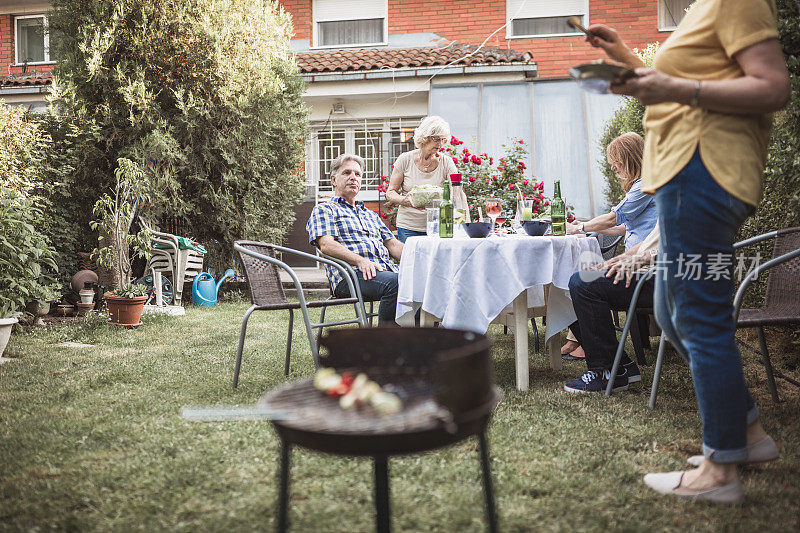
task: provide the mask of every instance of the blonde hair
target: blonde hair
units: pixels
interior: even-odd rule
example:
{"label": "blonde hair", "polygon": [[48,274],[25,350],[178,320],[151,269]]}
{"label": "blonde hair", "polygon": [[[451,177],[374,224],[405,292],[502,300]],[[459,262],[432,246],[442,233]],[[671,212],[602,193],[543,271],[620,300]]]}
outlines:
{"label": "blonde hair", "polygon": [[414,140],[415,147],[419,148],[429,137],[440,136],[449,139],[451,134],[449,125],[441,116],[428,116],[422,120],[419,126],[415,129],[413,138]]}
{"label": "blonde hair", "polygon": [[623,189],[627,193],[635,182],[641,177],[641,172],[644,142],[642,136],[634,132],[628,132],[617,137],[607,146],[607,159],[610,165],[614,165],[620,170],[618,171]]}

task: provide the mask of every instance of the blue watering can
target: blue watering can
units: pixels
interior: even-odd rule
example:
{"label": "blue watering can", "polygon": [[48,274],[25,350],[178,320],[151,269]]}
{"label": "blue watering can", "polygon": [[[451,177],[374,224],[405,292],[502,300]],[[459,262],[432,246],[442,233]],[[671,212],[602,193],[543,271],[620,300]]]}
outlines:
{"label": "blue watering can", "polygon": [[201,306],[214,306],[217,301],[217,297],[219,289],[224,280],[235,275],[233,269],[228,269],[215,285],[214,278],[208,272],[203,272],[197,275],[194,279],[192,287],[192,300],[194,305]]}

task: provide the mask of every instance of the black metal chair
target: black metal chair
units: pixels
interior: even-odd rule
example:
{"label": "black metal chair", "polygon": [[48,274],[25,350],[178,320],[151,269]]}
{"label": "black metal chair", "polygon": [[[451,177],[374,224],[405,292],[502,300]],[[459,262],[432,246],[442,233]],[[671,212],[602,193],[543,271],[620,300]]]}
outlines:
{"label": "black metal chair", "polygon": [[[356,323],[363,327],[368,327],[363,299],[358,284],[354,284],[355,274],[352,268],[330,260],[288,248],[268,243],[252,241],[237,241],[233,248],[238,252],[250,292],[252,305],[246,312],[243,318],[234,370],[233,387],[237,388],[246,330],[250,315],[257,310],[289,310],[289,319],[285,365],[285,375],[289,374],[293,325],[294,309],[300,309],[305,323],[310,348],[315,366],[319,367],[318,347],[313,331],[328,326]],[[355,297],[345,298],[331,298],[319,301],[306,301],[302,286],[296,274],[290,266],[275,257],[275,252],[297,255],[320,263],[329,265],[341,271]],[[336,305],[353,305],[357,318],[330,322],[324,322],[324,318],[318,323],[311,323],[308,312],[309,308],[325,308]],[[279,274],[279,269],[286,271],[291,278],[297,291],[298,302],[289,301],[286,297]]]}
{"label": "black metal chair", "polygon": [[616,255],[615,252],[618,245],[623,238],[623,236],[611,236],[599,233],[590,233],[586,235],[595,237],[598,241],[603,258],[606,260],[610,259]]}
{"label": "black metal chair", "polygon": [[[757,328],[760,347],[758,352],[766,369],[768,386],[774,401],[779,401],[775,379],[775,375],[799,387],[798,382],[774,370],[770,359],[765,340],[763,327],[770,325],[800,324],[800,227],[792,227],[762,234],[734,244],[734,250],[769,239],[775,239],[772,259],[758,266],[747,275],[739,287],[734,298],[734,318],[738,328]],[[741,309],[744,295],[751,282],[764,272],[768,272],[767,283],[764,306],[758,309]],[[664,350],[664,336],[662,336],[657,356],[649,406],[654,408],[657,395]]]}

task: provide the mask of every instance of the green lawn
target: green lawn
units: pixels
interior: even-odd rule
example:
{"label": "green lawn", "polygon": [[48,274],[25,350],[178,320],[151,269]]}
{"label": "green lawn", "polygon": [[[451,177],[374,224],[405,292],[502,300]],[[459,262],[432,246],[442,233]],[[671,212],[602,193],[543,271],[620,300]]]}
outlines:
{"label": "green lawn", "polygon": [[[283,382],[284,335],[288,314],[257,312],[251,320],[239,390],[231,389],[232,366],[244,303],[223,303],[212,309],[189,308],[184,318],[151,317],[137,330],[116,330],[97,320],[70,326],[38,328],[30,335],[14,335],[6,354],[17,359],[0,367],[0,530],[228,531],[273,529],[279,443],[268,422],[189,423],[178,416],[183,405],[253,403],[266,391]],[[531,354],[531,390],[521,393],[514,389],[513,337],[493,326],[495,370],[504,394],[489,433],[501,531],[562,530],[794,530],[800,530],[800,430],[797,395],[780,385],[787,400],[776,406],[767,396],[762,370],[747,356],[746,374],[762,409],[764,425],[782,449],[781,460],[743,472],[748,501],[741,507],[731,508],[658,497],[640,482],[645,472],[682,469],[685,457],[700,450],[700,429],[688,369],[673,354],[667,358],[657,410],[646,409],[648,389],[639,387],[612,397],[581,397],[563,392],[562,383],[584,372],[582,362],[566,363],[563,372],[550,371],[547,358]],[[394,459],[390,462],[393,522],[396,531],[483,531],[484,523],[477,445],[474,439],[434,453]],[[373,526],[371,461],[340,458],[298,450],[293,455],[290,519],[292,531],[372,531]],[[293,380],[313,372],[300,321],[296,321]],[[64,340],[90,343],[96,346],[82,349],[55,346]],[[643,368],[644,383],[649,387],[653,367]]]}

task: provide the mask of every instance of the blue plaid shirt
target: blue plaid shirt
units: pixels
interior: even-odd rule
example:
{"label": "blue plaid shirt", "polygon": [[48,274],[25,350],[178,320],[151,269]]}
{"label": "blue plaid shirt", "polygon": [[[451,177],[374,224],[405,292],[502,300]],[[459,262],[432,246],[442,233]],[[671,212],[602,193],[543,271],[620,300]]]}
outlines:
{"label": "blue plaid shirt", "polygon": [[[344,198],[335,196],[329,201],[315,206],[306,226],[310,243],[315,246],[319,237],[328,235],[333,237],[351,251],[391,271],[397,272],[398,268],[392,261],[384,242],[394,237],[392,233],[381,220],[378,215],[364,206],[363,202],[357,201],[354,208]],[[328,277],[333,288],[343,279],[341,272],[325,264]]]}

